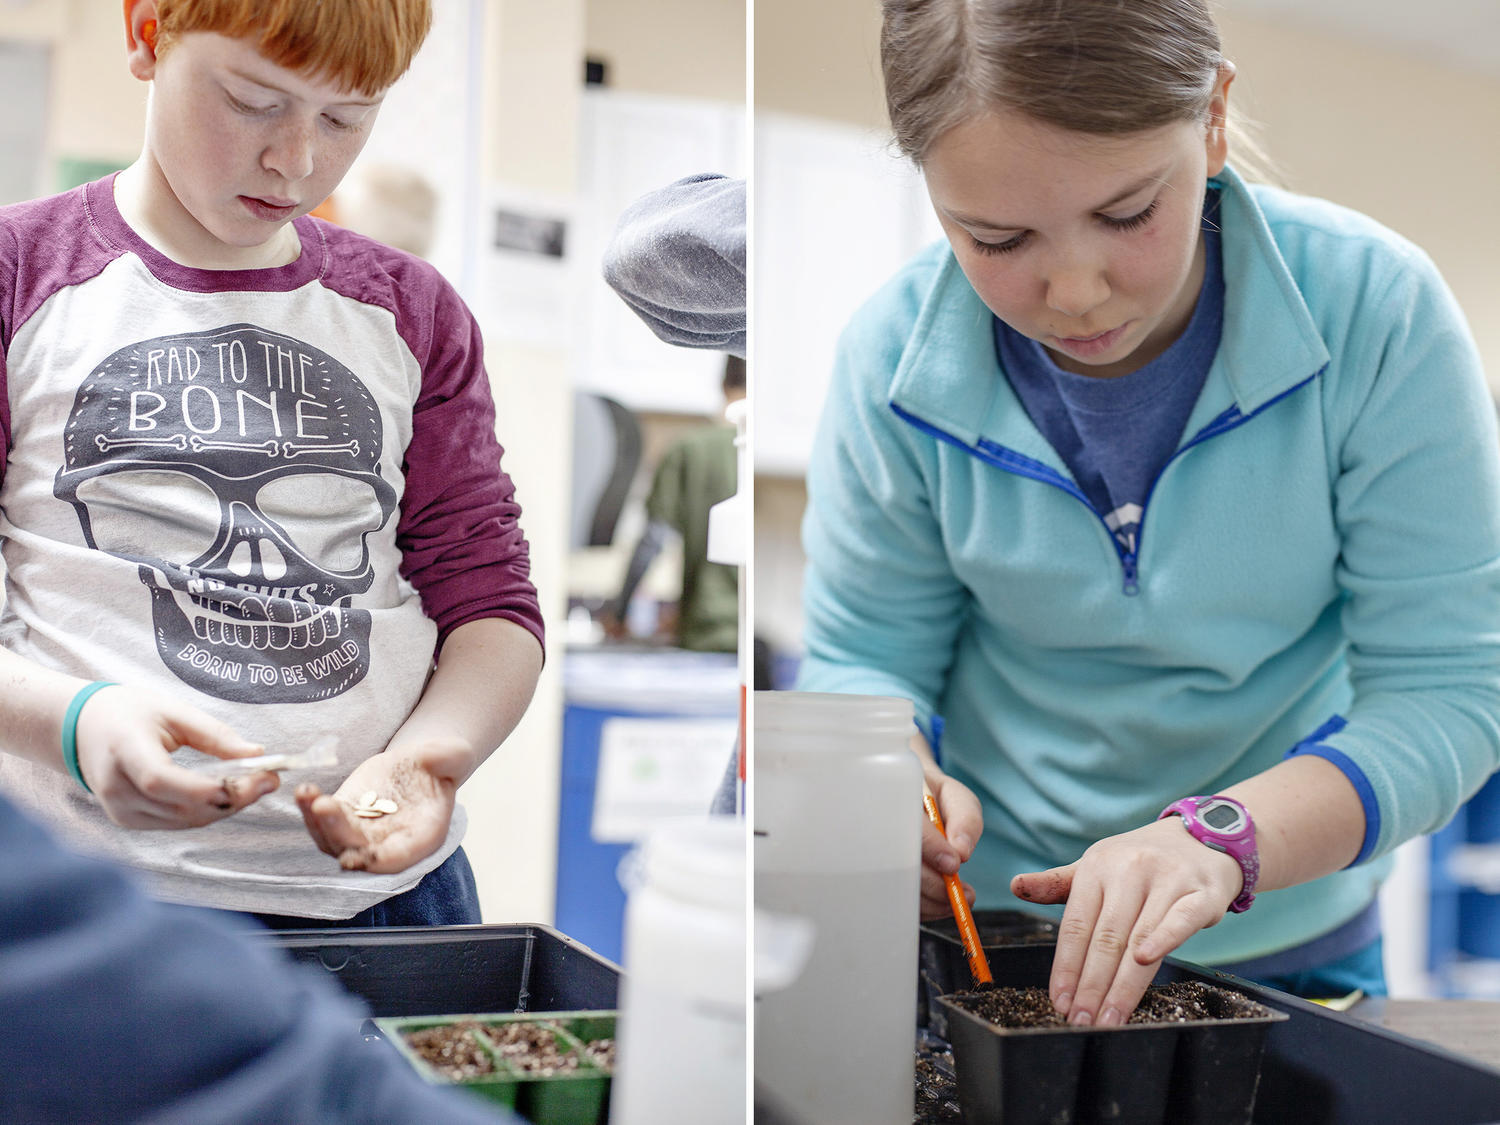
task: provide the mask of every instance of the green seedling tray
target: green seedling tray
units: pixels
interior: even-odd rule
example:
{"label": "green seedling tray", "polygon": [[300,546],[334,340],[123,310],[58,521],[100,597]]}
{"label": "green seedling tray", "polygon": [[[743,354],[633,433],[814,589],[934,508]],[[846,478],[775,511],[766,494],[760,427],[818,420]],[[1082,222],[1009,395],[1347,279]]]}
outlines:
{"label": "green seedling tray", "polygon": [[[596,1066],[583,1049],[584,1045],[615,1035],[615,1012],[575,1011],[569,1012],[473,1013],[420,1017],[378,1018],[374,1021],[381,1032],[429,1083],[459,1087],[493,1102],[506,1105],[536,1125],[606,1125],[611,1073]],[[536,1075],[516,1067],[499,1054],[484,1034],[487,1027],[505,1024],[539,1024],[554,1031],[563,1044],[578,1051],[579,1069],[551,1075]],[[434,1068],[406,1042],[405,1033],[432,1027],[477,1024],[479,1043],[495,1063],[495,1073],[457,1081]]]}
{"label": "green seedling tray", "polygon": [[407,1042],[405,1033],[458,1024],[485,1017],[456,1015],[452,1016],[394,1018],[378,1018],[374,1021],[385,1039],[400,1053],[425,1081],[434,1085],[455,1086],[491,1101],[515,1109],[517,1093],[516,1072],[499,1058],[482,1036],[475,1036],[476,1040],[495,1065],[495,1073],[466,1079],[450,1077],[432,1065]]}
{"label": "green seedling tray", "polygon": [[481,1017],[481,1024],[487,1026],[515,1023],[540,1023],[554,1029],[561,1041],[575,1048],[581,1063],[576,1071],[537,1077],[519,1070],[514,1109],[536,1125],[606,1125],[611,1074],[597,1066],[583,1050],[585,1044],[615,1036],[615,1016],[611,1013],[575,1012],[540,1014],[522,1013],[496,1017]]}

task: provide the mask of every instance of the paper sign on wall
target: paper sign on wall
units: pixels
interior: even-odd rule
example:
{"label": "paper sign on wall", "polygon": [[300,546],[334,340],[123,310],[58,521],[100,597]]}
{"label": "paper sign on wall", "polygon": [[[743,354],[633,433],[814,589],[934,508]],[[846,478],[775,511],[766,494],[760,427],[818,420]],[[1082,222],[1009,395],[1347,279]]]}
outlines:
{"label": "paper sign on wall", "polygon": [[655,719],[611,718],[602,723],[591,834],[596,843],[633,843],[663,819],[706,814],[735,746],[737,726],[735,719]]}

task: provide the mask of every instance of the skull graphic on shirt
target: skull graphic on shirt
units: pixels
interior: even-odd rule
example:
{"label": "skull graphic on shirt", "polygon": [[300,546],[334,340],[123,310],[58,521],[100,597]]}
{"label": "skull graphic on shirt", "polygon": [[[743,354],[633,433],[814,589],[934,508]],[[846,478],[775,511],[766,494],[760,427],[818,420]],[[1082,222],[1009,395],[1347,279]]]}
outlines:
{"label": "skull graphic on shirt", "polygon": [[363,679],[369,669],[371,613],[352,604],[375,581],[368,536],[384,527],[398,504],[394,489],[381,475],[382,421],[374,397],[351,371],[318,347],[241,322],[207,331],[155,337],[119,349],[94,368],[76,394],[65,432],[65,462],[54,483],[54,495],[74,505],[87,545],[136,563],[150,597],[156,647],[163,663],[185,682],[212,696],[251,703],[307,702],[338,695]]}

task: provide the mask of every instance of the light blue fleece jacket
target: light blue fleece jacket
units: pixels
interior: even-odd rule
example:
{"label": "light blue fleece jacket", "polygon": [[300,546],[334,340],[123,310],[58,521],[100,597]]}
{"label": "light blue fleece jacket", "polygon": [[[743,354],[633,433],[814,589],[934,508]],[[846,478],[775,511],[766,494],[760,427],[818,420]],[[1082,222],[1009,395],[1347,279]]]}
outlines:
{"label": "light blue fleece jacket", "polygon": [[1356,865],[1305,885],[1261,894],[1253,908],[1193,937],[1179,953],[1206,963],[1237,961],[1289,948],[1338,926],[1370,903],[1394,845],[1441,826],[1500,763],[1500,473],[1495,416],[1472,339],[1453,298],[1423,252],[1368,218],[1328,203],[1244,183],[1229,169],[1220,177],[1226,302],[1221,345],[1177,449],[1148,496],[1136,553],[1124,555],[1019,404],[998,366],[989,314],[943,243],[922,254],[877,293],[845,329],[808,476],[806,647],[799,688],[911,697],[925,731],[935,713],[945,719],[944,767],[981,797],[986,830],[964,874],[984,907],[1011,906],[1010,877],[1074,860],[1095,840],[1148,823],[1174,798],[1215,792],[1274,765],[1296,747],[1334,759],[1361,789],[1370,828]]}

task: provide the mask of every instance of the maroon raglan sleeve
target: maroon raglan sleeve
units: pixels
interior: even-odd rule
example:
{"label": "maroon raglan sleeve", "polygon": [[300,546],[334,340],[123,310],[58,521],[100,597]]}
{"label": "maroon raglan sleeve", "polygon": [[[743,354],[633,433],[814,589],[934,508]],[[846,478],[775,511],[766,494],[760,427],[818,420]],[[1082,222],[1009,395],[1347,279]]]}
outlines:
{"label": "maroon raglan sleeve", "polygon": [[84,186],[53,196],[0,207],[0,481],[3,481],[12,437],[8,357],[14,335],[51,295],[68,285],[79,283],[99,273],[113,257],[113,251],[99,238],[86,210]]}
{"label": "maroon raglan sleeve", "polygon": [[6,359],[9,352],[15,317],[15,303],[17,272],[17,260],[15,239],[9,224],[0,212],[0,484],[4,481],[11,435],[11,424]]}
{"label": "maroon raglan sleeve", "polygon": [[419,592],[425,613],[439,626],[439,648],[453,628],[478,618],[501,617],[528,629],[542,644],[544,635],[537,594],[529,576],[529,548],[519,523],[520,509],[511,480],[501,466],[502,450],[495,436],[495,415],[478,324],[456,293],[428,266],[418,275],[428,283],[402,293],[402,304],[414,303],[422,309],[406,321],[417,330],[406,336],[422,366],[422,385],[413,411],[413,431],[403,467],[406,482],[396,540],[403,555],[402,573]]}

